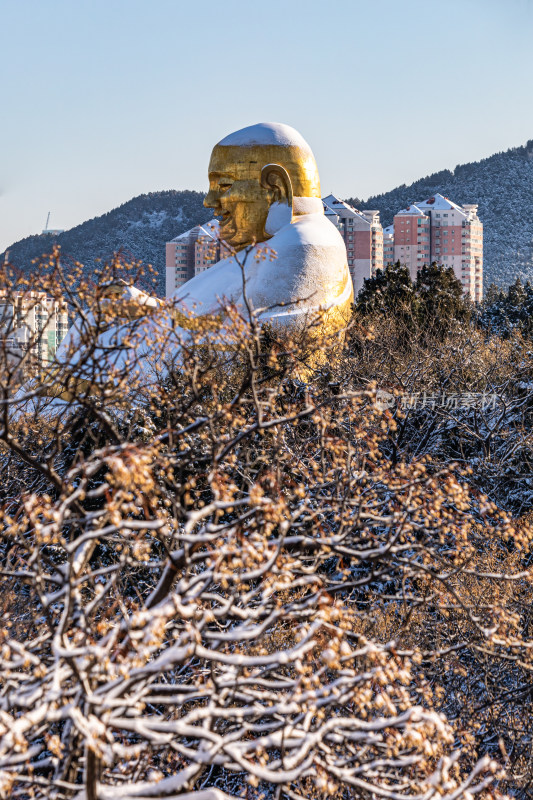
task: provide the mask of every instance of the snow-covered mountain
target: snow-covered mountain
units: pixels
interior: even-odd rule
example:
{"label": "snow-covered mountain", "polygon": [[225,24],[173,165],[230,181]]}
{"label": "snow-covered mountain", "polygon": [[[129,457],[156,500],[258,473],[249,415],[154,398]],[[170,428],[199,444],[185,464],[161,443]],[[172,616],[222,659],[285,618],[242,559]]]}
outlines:
{"label": "snow-covered mountain", "polygon": [[8,247],[9,261],[26,272],[32,269],[32,260],[49,251],[54,241],[59,244],[68,264],[68,259],[79,261],[91,272],[98,264],[97,259],[107,260],[116,252],[121,251],[127,259],[141,260],[146,264],[151,264],[157,271],[159,276],[158,293],[164,295],[165,288],[165,243],[196,224],[203,223],[212,218],[212,213],[203,206],[204,194],[194,191],[160,191],[138,196],[107,213],[83,223],[54,237],[38,235],[26,238]]}
{"label": "snow-covered mountain", "polygon": [[[367,200],[349,199],[350,203],[361,209],[380,209],[383,226],[388,225],[397,211],[414,202],[422,200],[438,192],[461,204],[478,203],[480,217],[484,225],[485,288],[493,282],[506,286],[519,277],[523,280],[533,279],[533,139],[524,146],[499,153],[481,161],[457,166],[453,171],[445,170]],[[211,212],[203,207],[204,194],[192,191],[161,191],[138,196],[106,214],[88,221],[55,237],[65,256],[81,262],[91,269],[97,264],[96,259],[108,259],[117,251],[122,251],[126,256],[152,264],[160,276],[159,292],[164,295],[165,243],[195,225],[204,223],[212,217]],[[25,271],[32,270],[31,261],[51,249],[52,238],[33,235],[8,247],[10,261]]]}
{"label": "snow-covered mountain", "polygon": [[529,140],[525,146],[498,153],[481,161],[459,165],[453,171],[444,170],[417,181],[408,186],[403,185],[386,193],[365,200],[351,199],[347,201],[361,208],[379,209],[383,226],[389,225],[398,211],[415,202],[423,200],[438,192],[459,204],[470,203],[479,203],[478,214],[484,226],[484,279],[485,289],[493,282],[506,286],[519,277],[523,280],[533,279],[533,140]]}

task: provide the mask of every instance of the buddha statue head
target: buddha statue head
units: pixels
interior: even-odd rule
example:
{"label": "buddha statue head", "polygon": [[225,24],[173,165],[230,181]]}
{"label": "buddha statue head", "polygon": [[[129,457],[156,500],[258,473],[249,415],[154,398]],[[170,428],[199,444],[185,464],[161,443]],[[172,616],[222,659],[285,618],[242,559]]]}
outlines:
{"label": "buddha statue head", "polygon": [[242,129],[223,138],[213,149],[209,166],[209,191],[204,202],[205,206],[213,209],[216,216],[220,217],[220,237],[236,251],[267,240],[283,226],[290,223],[293,217],[322,211],[319,176],[314,156],[308,144],[294,128],[281,123],[261,123]]}

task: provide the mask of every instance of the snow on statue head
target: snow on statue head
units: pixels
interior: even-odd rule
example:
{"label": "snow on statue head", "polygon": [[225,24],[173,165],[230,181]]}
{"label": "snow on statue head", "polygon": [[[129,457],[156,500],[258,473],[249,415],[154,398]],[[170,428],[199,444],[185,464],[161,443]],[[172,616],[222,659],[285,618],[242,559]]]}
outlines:
{"label": "snow on statue head", "polygon": [[[283,326],[295,324],[300,327],[324,312],[328,330],[343,328],[349,316],[353,297],[353,288],[347,262],[345,245],[339,233],[324,215],[317,165],[310,146],[294,128],[280,123],[259,123],[229,134],[214,146],[209,165],[209,191],[204,202],[220,219],[220,237],[235,253],[193,278],[177,290],[174,296],[175,302],[197,315],[214,314],[225,301],[243,308],[243,269],[248,300],[255,310],[261,309],[260,318]],[[261,257],[266,241],[275,259]]]}

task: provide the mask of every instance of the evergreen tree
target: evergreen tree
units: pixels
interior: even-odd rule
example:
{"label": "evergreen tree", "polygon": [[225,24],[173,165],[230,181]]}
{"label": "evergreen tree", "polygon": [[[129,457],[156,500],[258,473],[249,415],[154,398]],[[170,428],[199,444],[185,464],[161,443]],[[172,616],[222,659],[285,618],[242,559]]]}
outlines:
{"label": "evergreen tree", "polygon": [[381,270],[377,270],[376,275],[365,280],[356,302],[356,311],[362,314],[412,312],[415,300],[413,284],[411,280],[408,268],[398,261],[394,264],[389,264]]}
{"label": "evergreen tree", "polygon": [[485,306],[491,306],[499,302],[504,298],[505,294],[503,290],[495,283],[491,283],[487,290],[485,294]]}
{"label": "evergreen tree", "polygon": [[388,265],[382,270],[378,270],[376,276],[366,280],[356,302],[355,311],[357,315],[391,315],[403,321],[411,331],[417,330],[423,335],[443,336],[454,322],[469,320],[472,310],[471,302],[465,297],[462,285],[455,275],[452,268],[442,267],[434,263],[424,266],[419,272],[415,283],[411,280],[408,268],[398,262],[392,265]]}
{"label": "evergreen tree", "polygon": [[520,278],[517,278],[514,283],[509,286],[506,305],[507,305],[509,309],[514,309],[517,314],[519,313],[527,298],[527,293],[520,280]]}
{"label": "evergreen tree", "polygon": [[447,329],[452,321],[465,321],[471,316],[471,304],[465,295],[462,285],[455,275],[453,268],[441,266],[434,262],[430,265],[424,265],[418,273],[415,285],[415,291],[418,301],[417,308],[419,321],[422,326],[429,325],[442,327]]}
{"label": "evergreen tree", "polygon": [[496,292],[490,287],[486,297],[480,321],[481,327],[496,333],[505,338],[509,337],[513,331],[518,331],[528,338],[533,338],[533,287],[528,280],[524,286],[518,277],[514,283],[509,286],[506,292],[502,290]]}

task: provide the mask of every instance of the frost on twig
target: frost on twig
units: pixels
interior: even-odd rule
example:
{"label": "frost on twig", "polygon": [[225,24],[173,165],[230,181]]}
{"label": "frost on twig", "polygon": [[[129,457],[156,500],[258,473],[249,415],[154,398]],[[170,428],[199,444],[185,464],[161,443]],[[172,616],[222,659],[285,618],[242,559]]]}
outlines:
{"label": "frost on twig", "polygon": [[[222,800],[229,797],[376,797],[404,800],[495,796],[498,767],[492,758],[479,759],[474,738],[445,716],[440,685],[431,666],[467,647],[524,656],[527,650],[513,611],[494,595],[499,573],[476,574],[472,567],[479,552],[489,553],[506,541],[521,542],[509,520],[474,496],[454,464],[433,468],[426,458],[389,459],[384,444],[397,422],[376,406],[374,387],[334,381],[323,365],[304,383],[294,377],[310,343],[265,335],[234,309],[227,309],[224,348],[200,326],[184,335],[170,308],[154,309],[148,325],[130,311],[119,323],[128,330],[127,348],[110,333],[118,325],[108,299],[85,290],[87,324],[81,346],[72,357],[67,399],[52,409],[22,402],[14,375],[2,384],[2,542],[3,612],[0,648],[0,796],[89,800],[178,797],[188,800]],[[65,364],[41,376],[24,400],[39,398],[43,383],[65,378]],[[320,341],[332,370],[343,364],[338,339]],[[479,593],[484,587],[492,599],[480,614]],[[508,563],[500,571],[506,587],[513,571]]]}

